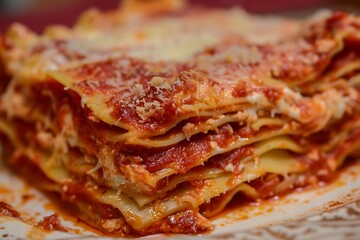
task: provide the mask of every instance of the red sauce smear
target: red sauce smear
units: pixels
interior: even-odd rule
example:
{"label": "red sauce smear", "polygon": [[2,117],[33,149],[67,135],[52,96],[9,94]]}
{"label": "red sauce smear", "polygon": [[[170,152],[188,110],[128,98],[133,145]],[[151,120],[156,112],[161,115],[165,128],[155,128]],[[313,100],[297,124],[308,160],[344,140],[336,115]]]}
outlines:
{"label": "red sauce smear", "polygon": [[21,219],[21,214],[12,206],[11,205],[4,202],[0,202],[0,216],[4,216],[16,218]]}
{"label": "red sauce smear", "polygon": [[47,231],[52,231],[56,230],[58,231],[69,232],[69,228],[65,227],[61,224],[61,220],[58,215],[56,213],[49,216],[45,216],[36,226],[37,226]]}

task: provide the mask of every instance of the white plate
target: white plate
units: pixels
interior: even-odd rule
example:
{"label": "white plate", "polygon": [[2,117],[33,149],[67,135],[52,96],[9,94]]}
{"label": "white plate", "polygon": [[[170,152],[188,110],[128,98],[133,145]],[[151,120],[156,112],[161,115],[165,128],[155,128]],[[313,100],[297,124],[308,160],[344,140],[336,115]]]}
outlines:
{"label": "white plate", "polygon": [[[146,240],[155,239],[234,239],[344,239],[360,239],[360,187],[360,161],[344,170],[340,176],[330,185],[314,190],[294,193],[280,199],[267,202],[258,206],[249,206],[227,213],[213,221],[216,229],[211,233],[198,236],[180,235],[165,235],[159,234],[141,238]],[[62,219],[63,225],[78,229],[81,233],[76,235],[60,232],[45,233],[32,226],[11,218],[0,217],[0,239],[108,239],[97,235],[95,230],[91,230],[75,218],[64,212],[59,205],[52,202],[46,195],[27,185],[4,166],[0,165],[0,200],[11,204],[21,213],[23,218],[31,222],[36,222],[57,211]]]}

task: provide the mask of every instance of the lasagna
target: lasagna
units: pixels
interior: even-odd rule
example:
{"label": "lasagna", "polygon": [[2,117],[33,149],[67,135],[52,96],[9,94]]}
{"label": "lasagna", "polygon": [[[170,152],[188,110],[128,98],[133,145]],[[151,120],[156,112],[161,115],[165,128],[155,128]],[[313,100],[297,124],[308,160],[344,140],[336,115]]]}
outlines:
{"label": "lasagna", "polygon": [[0,121],[3,143],[9,151],[8,163],[23,176],[31,180],[45,190],[57,192],[62,200],[73,206],[78,217],[105,233],[123,236],[138,236],[156,233],[184,233],[195,234],[213,230],[211,218],[222,212],[232,199],[244,199],[257,201],[286,193],[299,187],[315,187],[332,179],[345,160],[358,156],[360,144],[360,34],[360,18],[343,12],[323,12],[304,20],[298,20],[253,16],[238,9],[219,10],[189,7],[181,1],[125,1],[116,11],[102,12],[93,9],[84,13],[73,27],[50,26],[40,36],[19,24],[13,24],[2,37],[0,50],[2,69],[1,84]]}

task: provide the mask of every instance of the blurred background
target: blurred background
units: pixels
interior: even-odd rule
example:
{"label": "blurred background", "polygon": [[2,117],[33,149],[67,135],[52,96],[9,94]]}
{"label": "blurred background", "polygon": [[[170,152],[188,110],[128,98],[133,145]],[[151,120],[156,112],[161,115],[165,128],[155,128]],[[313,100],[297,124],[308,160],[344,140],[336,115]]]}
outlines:
{"label": "blurred background", "polygon": [[[25,24],[35,31],[41,32],[47,24],[64,24],[70,26],[74,23],[80,13],[86,9],[92,7],[96,7],[103,10],[108,10],[117,7],[121,1],[119,0],[0,0],[0,32],[4,32],[11,22],[20,22]],[[360,0],[293,0],[289,1],[279,0],[194,0],[188,0],[191,4],[202,5],[213,7],[228,8],[234,6],[240,6],[251,13],[266,14],[277,14],[294,17],[302,17],[310,14],[318,9],[323,8],[337,9],[351,11],[359,11],[360,7]]]}

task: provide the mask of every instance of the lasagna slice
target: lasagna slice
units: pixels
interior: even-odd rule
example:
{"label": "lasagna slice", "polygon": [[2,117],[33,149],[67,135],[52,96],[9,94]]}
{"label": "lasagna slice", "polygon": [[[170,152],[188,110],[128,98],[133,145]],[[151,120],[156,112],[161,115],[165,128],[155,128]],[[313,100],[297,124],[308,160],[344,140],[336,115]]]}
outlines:
{"label": "lasagna slice", "polygon": [[360,18],[340,12],[330,13],[300,21],[251,16],[238,9],[225,10],[191,9],[176,1],[136,2],[125,1],[125,5],[112,12],[104,13],[92,10],[84,14],[73,28],[51,26],[40,36],[18,24],[13,25],[3,37],[0,51],[4,74],[1,84],[7,87],[0,100],[0,130],[4,136],[4,144],[11,143],[13,150],[8,161],[22,175],[47,190],[58,192],[62,200],[76,207],[79,218],[106,233],[137,236],[155,233],[199,233],[213,229],[210,218],[220,213],[234,197],[259,200],[283,194],[299,187],[316,186],[320,183],[329,181],[347,158],[357,155],[360,142],[359,90],[360,86]]}

